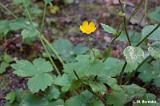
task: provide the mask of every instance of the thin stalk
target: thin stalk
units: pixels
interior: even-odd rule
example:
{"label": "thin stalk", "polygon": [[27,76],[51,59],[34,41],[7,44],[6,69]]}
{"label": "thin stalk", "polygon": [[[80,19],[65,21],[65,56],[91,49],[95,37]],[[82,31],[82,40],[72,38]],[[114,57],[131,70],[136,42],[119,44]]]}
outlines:
{"label": "thin stalk", "polygon": [[50,48],[53,52],[53,54],[54,52],[57,58],[58,58],[62,65],[64,64],[63,60],[62,59],[59,55],[57,51],[55,49],[43,35],[42,38],[45,42]]}
{"label": "thin stalk", "polygon": [[44,26],[45,19],[46,13],[46,9],[47,5],[45,3],[43,14],[41,25],[41,32],[43,30]]}
{"label": "thin stalk", "polygon": [[[121,30],[116,37],[113,38],[107,49],[108,51],[112,46],[112,45],[117,38],[121,35],[122,30]],[[107,59],[106,57],[104,60],[103,58],[103,62]],[[105,52],[104,51],[104,53],[105,53]],[[109,53],[109,55],[110,55],[110,54]]]}
{"label": "thin stalk", "polygon": [[136,45],[137,47],[141,45],[146,39],[152,35],[152,33],[153,33],[160,27],[160,23],[149,33]]}
{"label": "thin stalk", "polygon": [[102,101],[102,103],[106,106],[107,106],[105,99],[101,96],[94,92],[91,88],[87,86],[86,85],[84,82],[85,81],[82,81],[74,69],[73,72],[77,79],[78,80],[80,81],[82,85],[84,85],[85,88],[85,85],[87,90],[88,88],[88,92],[89,91],[101,101]]}
{"label": "thin stalk", "polygon": [[121,29],[120,33],[119,31],[117,35],[115,38],[114,37],[110,44],[110,47],[112,45],[117,38],[121,35],[122,31]]}
{"label": "thin stalk", "polygon": [[104,98],[100,95],[96,94],[98,93],[93,92],[93,90],[89,88],[88,89],[89,91],[101,101],[104,105],[104,106],[108,106],[106,102],[105,98]]}
{"label": "thin stalk", "polygon": [[[43,37],[46,38],[42,35],[40,35],[40,39],[43,44],[44,47],[46,52],[47,52],[48,56],[50,59],[50,60],[55,68],[57,73],[59,74],[57,75],[61,75],[61,74],[55,63],[51,57],[51,55],[48,50],[45,44],[45,41],[43,41]],[[45,4],[44,11],[43,10],[43,15],[42,19],[40,32],[42,33],[42,32],[44,28],[45,18],[46,14],[46,10],[47,4]]]}
{"label": "thin stalk", "polygon": [[137,67],[129,76],[129,77],[126,83],[124,84],[128,84],[130,79],[131,79],[136,72],[142,67],[140,66],[143,66],[145,62],[146,62],[151,58],[152,58],[150,55],[146,57]]}
{"label": "thin stalk", "polygon": [[[127,39],[129,43],[129,45],[131,45],[131,41],[129,35],[127,28],[128,24],[126,17],[126,15],[124,15],[123,18],[124,30],[126,34]],[[125,11],[122,4],[121,0],[119,0],[119,3],[121,7],[122,12],[125,14]]]}
{"label": "thin stalk", "polygon": [[135,70],[136,73],[140,67],[147,61],[152,57],[150,55],[148,56],[139,64]]}
{"label": "thin stalk", "polygon": [[25,4],[25,0],[23,0],[23,4],[26,10],[28,17],[29,20],[32,25],[33,25],[33,22],[32,17],[26,5]]}
{"label": "thin stalk", "polygon": [[141,7],[142,3],[143,5],[144,0],[141,0],[139,4],[138,4],[133,12],[130,16],[128,20],[129,22],[133,16],[138,12]]}
{"label": "thin stalk", "polygon": [[[56,56],[59,60],[61,63],[62,64],[64,64],[63,60],[59,55],[59,54],[53,47],[47,39],[42,35],[41,39],[48,45]],[[43,15],[42,19],[41,28],[41,34],[43,29],[44,28],[44,24],[46,12],[46,9],[47,5],[45,4]]]}
{"label": "thin stalk", "polygon": [[78,78],[76,79],[80,81],[83,83],[83,82],[78,75],[74,69],[73,71],[74,75]]}
{"label": "thin stalk", "polygon": [[[142,39],[136,46],[139,46],[142,42],[143,44],[143,40],[144,41],[156,30],[160,27],[160,22],[149,34],[145,36],[146,37]],[[122,76],[124,72],[127,65],[127,62],[125,60],[125,64],[124,64],[122,69],[120,73],[119,79],[119,83],[122,84]],[[119,2],[121,6],[122,12],[124,12],[124,11],[121,1],[119,0]],[[128,35],[127,40],[129,37]],[[127,32],[126,28],[125,29]],[[126,20],[125,18],[124,20]],[[125,21],[124,22],[125,24]],[[127,33],[126,34],[127,36]],[[128,41],[129,41],[129,40],[128,39]]]}
{"label": "thin stalk", "polygon": [[[144,41],[150,36],[152,36],[150,35],[160,27],[160,23],[148,34],[147,34],[145,38],[144,38],[136,45],[137,47],[141,45],[143,42]],[[122,81],[122,76],[127,65],[127,62],[125,60],[125,64],[124,64],[122,69],[120,73],[119,82],[121,85]],[[144,63],[144,62],[148,60],[148,58],[151,58],[149,57],[147,58],[143,61],[142,60],[142,64],[141,62],[139,67],[138,65],[138,69],[135,70],[137,71]]]}
{"label": "thin stalk", "polygon": [[[61,74],[55,63],[52,58],[45,44],[42,39],[43,38],[40,38],[40,40],[46,52],[48,57],[55,69],[58,75],[62,75]],[[40,34],[39,37],[42,37],[41,36]]]}
{"label": "thin stalk", "polygon": [[[129,43],[130,46],[131,44],[131,40],[130,40],[127,28],[128,24],[126,17],[126,14],[123,18],[124,29],[126,34],[127,39]],[[119,79],[119,83],[121,84],[122,83],[122,79],[124,71],[127,65],[127,62],[125,60],[125,64],[124,64],[120,73],[120,75],[118,79]],[[122,12],[125,14],[125,11],[122,4],[121,0],[119,0],[119,3],[121,7]]]}
{"label": "thin stalk", "polygon": [[[47,43],[47,45],[52,47],[50,43],[49,44],[48,40],[46,40],[46,39],[43,35],[39,35],[40,40],[43,46],[46,51],[46,52],[48,55],[51,62],[55,68],[58,74],[60,75],[60,73],[54,62],[51,57],[51,56],[46,47],[45,42]],[[27,14],[31,24],[33,25],[33,22],[32,17],[26,5],[25,6],[25,1],[23,0],[24,6],[27,12]],[[45,12],[44,11],[42,22],[44,23]],[[40,31],[39,31],[40,33],[42,32]],[[45,7],[45,9],[46,9],[46,8]],[[43,25],[42,24],[42,26],[43,26]],[[41,28],[41,30],[42,30],[42,29]],[[52,49],[52,48],[51,47],[51,49]],[[57,53],[57,52],[56,51],[56,53]]]}
{"label": "thin stalk", "polygon": [[145,0],[145,16],[147,16],[148,11],[148,7],[147,9],[148,5],[148,0]]}
{"label": "thin stalk", "polygon": [[18,17],[5,6],[0,2],[0,7],[5,10],[11,15],[15,18],[16,18]]}
{"label": "thin stalk", "polygon": [[120,73],[118,80],[120,85],[122,84],[122,80],[123,74],[127,65],[127,64],[126,60],[125,62]]}

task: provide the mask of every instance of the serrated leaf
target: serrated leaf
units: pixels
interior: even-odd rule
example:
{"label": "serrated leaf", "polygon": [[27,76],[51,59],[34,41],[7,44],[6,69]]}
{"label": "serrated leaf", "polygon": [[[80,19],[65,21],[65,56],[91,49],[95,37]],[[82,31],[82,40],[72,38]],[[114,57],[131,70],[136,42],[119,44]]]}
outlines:
{"label": "serrated leaf", "polygon": [[3,61],[0,65],[0,74],[3,74],[6,70],[6,68],[10,65],[8,63],[4,62]]}
{"label": "serrated leaf", "polygon": [[153,57],[157,59],[160,59],[160,42],[156,42],[154,43],[148,48],[149,54]]}
{"label": "serrated leaf", "polygon": [[[73,76],[75,76],[73,72],[73,71],[77,71],[75,72],[79,75],[80,79],[82,77],[90,76],[94,76],[98,75],[99,76],[103,76],[107,75],[107,73],[105,69],[105,65],[102,61],[98,60],[93,61],[95,60],[94,59],[93,55],[78,55],[76,58],[77,61],[76,62],[72,62],[64,65],[64,72],[69,74]],[[80,66],[82,67],[79,67]]]}
{"label": "serrated leaf", "polygon": [[59,76],[54,79],[54,84],[61,86],[70,86],[72,79],[66,74],[61,75],[63,76]]}
{"label": "serrated leaf", "polygon": [[124,63],[125,62],[118,59],[110,57],[103,63],[105,63],[105,67],[107,68],[105,68],[108,73],[107,72],[108,75],[113,77],[114,76],[118,75],[120,73],[120,69],[121,70]]}
{"label": "serrated leaf", "polygon": [[13,4],[17,5],[24,4],[27,6],[29,6],[31,4],[31,0],[13,0]]}
{"label": "serrated leaf", "polygon": [[44,91],[49,85],[50,87],[53,82],[53,80],[52,76],[46,73],[44,74],[39,74],[33,77],[29,80],[27,84],[29,89],[34,93],[38,92],[40,90]]}
{"label": "serrated leaf", "polygon": [[0,38],[4,37],[10,30],[9,23],[7,20],[0,20]]}
{"label": "serrated leaf", "polygon": [[112,106],[117,106],[118,103],[118,106],[125,106],[123,105],[130,102],[135,98],[140,98],[145,96],[146,92],[147,91],[143,88],[135,84],[130,84],[132,85],[125,85],[117,86],[117,89],[115,86],[114,88],[110,94],[109,95],[108,94],[106,98],[107,100],[107,104],[114,105]]}
{"label": "serrated leaf", "polygon": [[24,95],[23,99],[19,105],[20,106],[48,106],[49,104],[48,100],[42,97],[33,95],[31,94],[27,94],[25,95]]}
{"label": "serrated leaf", "polygon": [[139,98],[144,96],[146,92],[147,91],[143,88],[135,84],[130,84],[132,85],[122,85],[122,88],[124,91],[128,96],[128,101],[130,101],[136,97],[138,98],[139,96]]}
{"label": "serrated leaf", "polygon": [[48,106],[64,106],[64,100],[60,99],[57,100],[53,102],[50,102]]}
{"label": "serrated leaf", "polygon": [[93,101],[93,103],[90,103],[89,106],[106,106],[101,102],[103,101],[95,101],[97,100]]}
{"label": "serrated leaf", "polygon": [[139,71],[140,73],[138,77],[144,81],[144,82],[148,82],[152,80],[154,78],[155,74],[155,73],[151,64],[145,63],[144,65],[140,67]]}
{"label": "serrated leaf", "polygon": [[132,69],[136,69],[136,68],[140,62],[141,63],[144,59],[144,54],[143,50],[139,47],[128,46],[128,47],[124,49],[123,53],[125,57],[127,62],[132,68]]}
{"label": "serrated leaf", "polygon": [[29,79],[27,84],[29,89],[34,93],[38,92],[40,90],[44,91],[45,89],[53,83],[53,77],[47,73],[52,71],[52,69],[53,69],[51,64],[47,61],[41,58],[40,58],[33,60],[33,64],[30,62],[26,60],[20,60],[16,62],[17,63],[11,65],[14,69],[15,71],[13,73],[19,76],[24,77],[31,77],[31,79]]}
{"label": "serrated leaf", "polygon": [[80,95],[76,96],[73,96],[69,98],[69,99],[65,101],[65,106],[87,106],[87,103],[88,105],[92,96],[92,94],[88,91],[83,91]]}
{"label": "serrated leaf", "polygon": [[93,92],[97,93],[97,92],[103,95],[106,93],[106,86],[104,84],[97,82],[89,81],[89,85],[93,91]]}
{"label": "serrated leaf", "polygon": [[[140,41],[142,36],[141,37],[141,33],[137,32],[129,31],[128,35],[129,33],[129,37],[133,46],[135,46],[137,43],[138,42]],[[127,41],[127,37],[125,33],[126,32],[122,32],[118,38],[116,39],[122,41]]]}
{"label": "serrated leaf", "polygon": [[[105,69],[107,73],[108,76],[110,76],[114,77],[119,74],[122,69],[123,65],[124,65],[124,61],[116,58],[110,57],[108,58],[107,59],[104,63],[105,65]],[[128,64],[125,70],[125,72],[132,72],[133,71],[131,67],[130,69],[130,67]]]}
{"label": "serrated leaf", "polygon": [[39,5],[35,5],[35,6],[31,8],[31,12],[35,15],[39,15],[43,12],[42,11],[38,6]]}
{"label": "serrated leaf", "polygon": [[18,61],[14,64],[11,65],[12,67],[15,71],[13,73],[19,76],[24,77],[30,77],[36,75],[37,72],[36,69],[32,64],[32,63],[26,60],[20,60]]}
{"label": "serrated leaf", "polygon": [[39,58],[37,60],[36,58],[33,62],[33,64],[36,68],[38,72],[37,71],[37,75],[39,73],[50,72],[54,69],[53,68],[50,62],[45,60],[46,59]]}
{"label": "serrated leaf", "polygon": [[124,92],[119,92],[113,91],[113,92],[109,94],[106,98],[107,98],[107,104],[115,106],[117,106],[118,103],[118,106],[124,106],[124,105],[127,101],[127,94],[123,93]]}
{"label": "serrated leaf", "polygon": [[84,102],[84,98],[79,96],[76,96],[72,97],[65,102],[65,106],[76,106],[74,105],[79,106],[86,106],[86,103]]}
{"label": "serrated leaf", "polygon": [[27,40],[25,41],[30,42],[32,41],[36,39],[35,38],[39,35],[39,32],[34,28],[30,29],[24,29],[21,33],[23,40]]}
{"label": "serrated leaf", "polygon": [[[148,25],[143,28],[141,33],[143,37],[144,37],[150,33],[157,25],[157,24],[153,25]],[[153,32],[150,36],[149,38],[148,36],[148,39],[155,40],[160,40],[160,34],[159,36],[160,30],[160,28],[159,28]]]}
{"label": "serrated leaf", "polygon": [[18,19],[13,20],[12,19],[9,23],[10,30],[16,31],[22,29],[29,27],[28,26],[27,21],[25,19],[21,18]]}
{"label": "serrated leaf", "polygon": [[[55,41],[52,43],[53,49],[54,47],[56,51],[57,51],[64,61],[68,62],[75,61],[75,56],[77,55],[86,53],[89,49],[83,45],[81,44],[79,44],[75,46],[68,40],[66,39],[60,39]],[[53,57],[54,55],[54,53],[52,51],[52,50],[49,49],[50,52],[52,53],[53,53]]]}
{"label": "serrated leaf", "polygon": [[72,43],[68,40],[64,39],[59,39],[61,40],[57,40],[52,44],[53,46],[63,59],[65,60],[70,59],[68,58],[74,54],[72,50],[73,48],[73,47]]}
{"label": "serrated leaf", "polygon": [[101,24],[101,25],[105,32],[107,32],[111,34],[116,35],[117,33],[117,31],[113,28],[110,26],[105,24]]}
{"label": "serrated leaf", "polygon": [[35,59],[33,62],[33,64],[30,62],[26,60],[20,60],[16,62],[17,63],[10,65],[16,70],[12,73],[19,75],[18,76],[24,77],[28,77],[35,76],[35,75],[47,72],[51,72],[53,69],[52,65],[48,62],[45,60],[41,58],[37,58],[39,59]]}
{"label": "serrated leaf", "polygon": [[45,97],[49,99],[47,100],[51,100],[50,101],[54,99],[58,99],[59,95],[60,97],[60,92],[58,88],[54,86],[50,86],[52,87],[49,87],[48,91],[45,93]]}
{"label": "serrated leaf", "polygon": [[158,87],[160,87],[160,77],[159,79],[156,79],[152,82]]}
{"label": "serrated leaf", "polygon": [[88,48],[82,44],[79,44],[75,46],[73,50],[75,54],[83,54],[85,53],[90,49]]}
{"label": "serrated leaf", "polygon": [[153,64],[153,70],[155,71],[154,76],[155,74],[154,78],[154,81],[153,81],[156,86],[159,87],[160,87],[160,60],[156,60]]}
{"label": "serrated leaf", "polygon": [[16,97],[16,93],[15,92],[11,92],[7,94],[5,98],[8,102],[9,100],[9,103],[13,103],[15,101]]}
{"label": "serrated leaf", "polygon": [[160,61],[158,60],[154,61],[153,60],[152,64],[146,63],[142,66],[141,67],[139,70],[140,73],[138,77],[144,81],[144,82],[148,82],[153,81],[153,82],[156,86],[160,87]]}
{"label": "serrated leaf", "polygon": [[156,100],[156,95],[155,95],[151,93],[147,93],[146,95],[146,99],[149,100]]}
{"label": "serrated leaf", "polygon": [[13,62],[12,61],[12,57],[9,55],[5,53],[2,57],[2,60],[7,63]]}

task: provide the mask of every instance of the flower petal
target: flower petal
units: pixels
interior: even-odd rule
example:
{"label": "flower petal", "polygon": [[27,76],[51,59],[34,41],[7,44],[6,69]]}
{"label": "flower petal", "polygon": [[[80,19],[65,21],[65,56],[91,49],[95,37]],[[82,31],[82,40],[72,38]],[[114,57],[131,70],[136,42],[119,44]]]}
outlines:
{"label": "flower petal", "polygon": [[88,28],[88,21],[84,21],[80,27],[80,29],[82,32],[87,34],[89,26]]}
{"label": "flower petal", "polygon": [[96,30],[96,26],[95,26],[94,22],[90,22],[89,24],[90,32],[94,32]]}
{"label": "flower petal", "polygon": [[88,34],[90,34],[96,30],[96,26],[95,26],[94,22],[90,22],[90,24],[88,21],[84,21],[82,24],[81,26],[80,24],[80,29],[83,33]]}

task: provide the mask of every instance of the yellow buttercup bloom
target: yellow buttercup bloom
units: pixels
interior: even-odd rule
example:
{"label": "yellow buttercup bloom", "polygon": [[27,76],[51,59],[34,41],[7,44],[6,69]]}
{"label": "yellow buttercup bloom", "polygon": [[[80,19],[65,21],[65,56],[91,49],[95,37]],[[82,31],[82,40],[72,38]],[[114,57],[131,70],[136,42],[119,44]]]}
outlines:
{"label": "yellow buttercup bloom", "polygon": [[94,22],[90,21],[92,22],[85,21],[81,24],[83,25],[80,25],[80,29],[83,33],[87,34],[91,34],[92,33],[96,30],[96,26],[95,26]]}

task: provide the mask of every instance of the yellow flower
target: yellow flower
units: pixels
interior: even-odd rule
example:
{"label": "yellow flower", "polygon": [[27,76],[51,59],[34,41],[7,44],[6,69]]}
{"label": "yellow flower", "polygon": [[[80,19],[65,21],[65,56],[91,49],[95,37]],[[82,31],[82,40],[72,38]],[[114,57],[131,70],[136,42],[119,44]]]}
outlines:
{"label": "yellow flower", "polygon": [[83,25],[80,25],[80,29],[83,33],[87,34],[91,34],[92,33],[96,30],[96,26],[95,26],[94,22],[90,21],[92,22],[85,21],[81,24]]}

